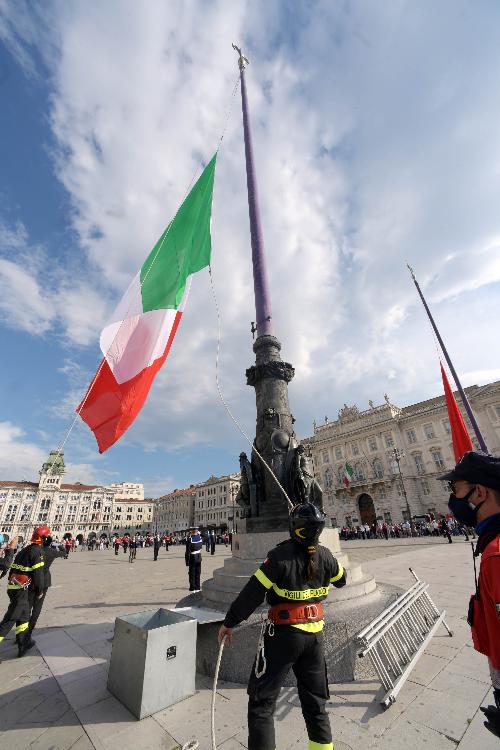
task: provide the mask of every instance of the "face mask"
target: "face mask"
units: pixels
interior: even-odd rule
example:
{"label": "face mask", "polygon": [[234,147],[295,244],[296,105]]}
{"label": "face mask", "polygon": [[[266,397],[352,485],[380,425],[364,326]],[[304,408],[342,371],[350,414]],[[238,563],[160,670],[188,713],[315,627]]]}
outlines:
{"label": "face mask", "polygon": [[483,503],[474,506],[469,503],[468,500],[476,490],[475,486],[462,498],[458,498],[453,494],[450,495],[448,506],[455,517],[460,523],[468,527],[475,527],[477,524],[477,512]]}

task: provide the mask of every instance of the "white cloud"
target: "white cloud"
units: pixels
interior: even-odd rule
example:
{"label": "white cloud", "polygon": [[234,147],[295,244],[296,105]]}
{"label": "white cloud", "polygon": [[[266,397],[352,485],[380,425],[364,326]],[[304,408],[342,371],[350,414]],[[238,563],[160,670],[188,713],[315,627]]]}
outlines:
{"label": "white cloud", "polygon": [[[48,65],[52,84],[50,120],[55,140],[54,157],[58,176],[72,200],[74,225],[84,254],[72,260],[71,281],[61,272],[46,293],[38,275],[8,259],[1,265],[11,301],[24,283],[34,292],[25,308],[2,306],[6,322],[26,328],[36,322],[43,333],[58,325],[71,342],[86,345],[94,340],[114,296],[119,296],[175,210],[196,170],[217,144],[237,71],[230,42],[243,39],[251,61],[247,74],[263,222],[277,335],[283,342],[283,357],[297,368],[289,391],[300,432],[309,432],[312,417],[334,412],[345,401],[378,400],[390,385],[392,398],[408,403],[441,391],[431,337],[405,264],[409,260],[443,325],[443,335],[457,354],[457,367],[465,372],[496,373],[496,325],[500,274],[498,194],[500,187],[500,134],[496,74],[500,61],[496,30],[500,11],[487,3],[430,4],[296,3],[292,15],[288,3],[149,3],[46,4],[40,40],[33,35],[31,15],[23,12],[17,20],[12,4],[3,32],[15,54],[27,55],[22,39],[32,42]],[[216,322],[206,273],[196,279],[186,313],[168,363],[158,377],[144,411],[124,440],[150,450],[201,443],[233,445],[237,438],[217,399],[214,381]],[[218,161],[213,218],[214,272],[223,321],[221,379],[227,398],[250,433],[254,428],[254,393],[245,384],[244,371],[252,362],[250,323],[254,318],[240,105],[237,94]]]}
{"label": "white cloud", "polygon": [[37,445],[25,439],[25,433],[20,427],[8,422],[0,422],[0,476],[5,479],[15,480],[24,479],[37,482],[39,469],[47,457],[47,453]]}

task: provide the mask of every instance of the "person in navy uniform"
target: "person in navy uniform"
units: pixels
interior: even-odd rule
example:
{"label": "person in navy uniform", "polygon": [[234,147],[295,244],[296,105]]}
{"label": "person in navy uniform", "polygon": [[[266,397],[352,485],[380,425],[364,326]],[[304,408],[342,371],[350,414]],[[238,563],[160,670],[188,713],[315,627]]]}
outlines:
{"label": "person in navy uniform", "polygon": [[185,561],[189,571],[189,590],[194,593],[198,593],[201,589],[200,579],[201,573],[202,551],[202,538],[198,529],[193,527],[186,540]]}
{"label": "person in navy uniform", "polygon": [[482,453],[471,451],[465,453],[454,469],[438,478],[449,482],[451,493],[448,504],[451,511],[461,525],[475,528],[478,536],[474,557],[481,555],[480,571],[475,593],[471,596],[468,619],[475,649],[488,657],[489,666],[494,695],[495,704],[481,709],[486,716],[485,727],[500,738],[500,458]]}
{"label": "person in navy uniform", "polygon": [[321,546],[318,541],[325,524],[325,513],[312,503],[301,503],[292,510],[290,518],[290,539],[278,544],[247,583],[230,607],[219,631],[219,643],[226,637],[231,640],[233,630],[255,610],[266,599],[270,606],[263,644],[265,652],[258,651],[248,686],[248,750],[275,750],[274,713],[278,694],[291,668],[297,679],[298,693],[308,734],[310,750],[333,750],[331,728],[325,705],[329,695],[324,649],[324,611],[322,601],[327,597],[331,583],[338,588],[346,584],[346,575],[341,565],[326,547]]}

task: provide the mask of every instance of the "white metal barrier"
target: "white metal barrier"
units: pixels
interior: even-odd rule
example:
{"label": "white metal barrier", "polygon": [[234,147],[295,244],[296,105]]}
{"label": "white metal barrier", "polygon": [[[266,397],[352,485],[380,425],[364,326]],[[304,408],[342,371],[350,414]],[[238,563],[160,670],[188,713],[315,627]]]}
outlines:
{"label": "white metal barrier", "polygon": [[394,702],[399,692],[429,642],[442,622],[451,638],[453,634],[445,621],[446,611],[439,612],[427,591],[428,585],[419,579],[410,567],[410,571],[416,582],[410,589],[400,596],[364,629],[356,636],[360,646],[359,657],[369,656],[382,683],[387,692],[381,702],[386,709]]}

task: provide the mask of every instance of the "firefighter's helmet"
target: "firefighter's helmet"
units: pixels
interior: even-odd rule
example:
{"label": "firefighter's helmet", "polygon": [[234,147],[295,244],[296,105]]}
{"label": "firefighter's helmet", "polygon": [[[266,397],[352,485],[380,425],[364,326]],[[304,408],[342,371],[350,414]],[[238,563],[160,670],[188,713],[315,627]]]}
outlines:
{"label": "firefighter's helmet", "polygon": [[314,547],[318,542],[319,537],[324,528],[326,518],[324,512],[318,507],[311,502],[296,505],[292,510],[290,514],[290,535],[293,540],[307,547]]}
{"label": "firefighter's helmet", "polygon": [[31,542],[37,544],[42,545],[45,538],[51,536],[51,530],[47,525],[43,525],[34,529],[31,539]]}

